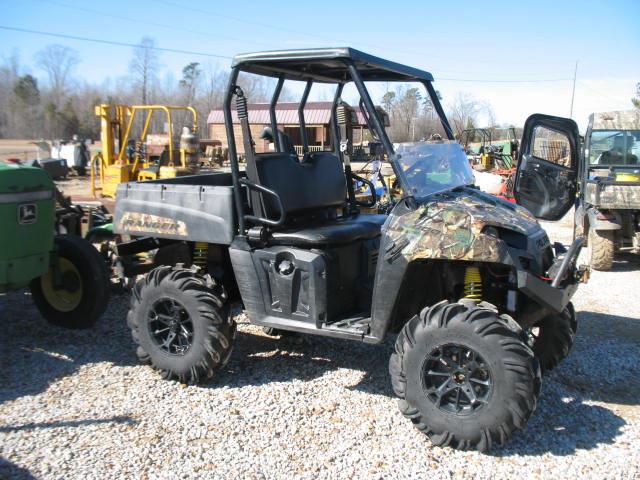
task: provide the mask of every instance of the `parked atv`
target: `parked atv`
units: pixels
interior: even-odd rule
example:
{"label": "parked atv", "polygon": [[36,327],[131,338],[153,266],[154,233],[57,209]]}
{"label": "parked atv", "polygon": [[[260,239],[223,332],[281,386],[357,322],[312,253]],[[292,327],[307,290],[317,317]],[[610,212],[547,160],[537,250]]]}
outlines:
{"label": "parked atv", "polygon": [[640,253],[640,162],[640,112],[636,110],[593,113],[589,118],[589,125],[585,136],[584,155],[580,167],[580,188],[575,214],[575,236],[586,236],[586,260],[595,270],[608,270],[612,268],[615,252],[620,251]]}
{"label": "parked atv", "polygon": [[45,319],[54,325],[70,328],[87,328],[93,325],[105,310],[109,295],[109,282],[106,266],[97,250],[87,241],[75,234],[55,234],[62,229],[69,233],[79,222],[72,217],[72,212],[63,207],[56,208],[56,189],[49,175],[44,169],[24,166],[18,164],[8,165],[0,164],[0,220],[3,230],[0,240],[0,293],[29,286],[35,304]]}
{"label": "parked atv", "polygon": [[[542,372],[552,369],[569,353],[576,330],[576,317],[570,299],[586,271],[575,266],[583,239],[578,237],[567,251],[557,244],[553,250],[546,233],[528,210],[476,190],[470,166],[444,114],[429,73],[347,48],[245,54],[235,57],[224,104],[231,172],[119,185],[113,231],[136,238],[117,247],[122,256],[153,249],[158,266],[136,285],[127,319],[141,361],[152,364],[165,378],[194,383],[207,379],[225,366],[234,346],[236,327],[230,312],[234,303],[242,306],[253,324],[269,328],[380,344],[389,334],[399,333],[388,368],[401,411],[437,445],[486,451],[494,444],[502,444],[527,421],[537,406]],[[577,126],[570,120],[536,115],[527,123],[516,187],[518,198],[537,216],[555,221],[573,205],[578,153]],[[348,130],[348,110],[341,99],[344,85],[353,82],[361,98],[363,111],[391,162],[402,196],[394,200],[390,215],[363,214],[353,186],[365,181],[351,172],[353,147]],[[248,121],[247,100],[238,81],[240,71],[278,78],[270,109],[272,131],[277,131],[275,107],[285,80],[307,82],[299,108],[303,156],[286,151],[276,135],[274,152],[256,154]],[[406,144],[393,148],[364,82],[418,82],[424,86],[449,140]],[[315,82],[335,85],[332,121],[333,150],[309,153],[303,109],[310,90]],[[568,147],[569,165],[555,165],[536,158],[529,140],[540,127],[560,134]],[[240,172],[233,121],[240,123],[247,168]],[[372,184],[368,205],[377,198]],[[234,97],[237,120],[231,115]]]}

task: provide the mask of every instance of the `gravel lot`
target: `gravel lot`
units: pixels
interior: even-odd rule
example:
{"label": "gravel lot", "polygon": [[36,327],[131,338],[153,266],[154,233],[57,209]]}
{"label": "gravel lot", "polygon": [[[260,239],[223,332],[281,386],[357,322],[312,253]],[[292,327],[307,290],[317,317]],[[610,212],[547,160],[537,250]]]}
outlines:
{"label": "gravel lot", "polygon": [[[640,261],[629,256],[616,264],[613,272],[594,273],[589,284],[580,288],[574,300],[579,319],[579,332],[573,350],[565,362],[545,379],[540,404],[528,426],[505,448],[488,455],[435,448],[398,413],[386,369],[393,339],[378,347],[322,338],[272,339],[250,325],[241,325],[233,358],[222,374],[205,386],[193,387],[162,381],[151,369],[137,364],[125,320],[127,296],[113,298],[107,315],[93,331],[71,332],[49,327],[39,317],[26,292],[15,292],[0,301],[0,478],[188,478],[351,478],[548,477],[634,478],[640,475],[640,320]],[[572,232],[567,222],[549,228],[552,240],[568,241]]]}

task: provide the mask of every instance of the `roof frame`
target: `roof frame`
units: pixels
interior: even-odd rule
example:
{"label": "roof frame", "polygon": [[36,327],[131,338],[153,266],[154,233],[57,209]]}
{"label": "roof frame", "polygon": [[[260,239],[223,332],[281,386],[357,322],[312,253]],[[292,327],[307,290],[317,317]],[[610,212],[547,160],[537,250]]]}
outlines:
{"label": "roof frame", "polygon": [[327,48],[271,51],[241,54],[234,57],[232,66],[238,68],[242,71],[276,78],[283,77],[287,80],[304,81],[311,81],[321,83],[345,83],[351,81],[348,64],[354,64],[358,70],[363,81],[386,81],[409,82],[414,81],[429,82],[433,81],[433,76],[428,72],[412,67],[387,60],[347,47],[341,48]]}

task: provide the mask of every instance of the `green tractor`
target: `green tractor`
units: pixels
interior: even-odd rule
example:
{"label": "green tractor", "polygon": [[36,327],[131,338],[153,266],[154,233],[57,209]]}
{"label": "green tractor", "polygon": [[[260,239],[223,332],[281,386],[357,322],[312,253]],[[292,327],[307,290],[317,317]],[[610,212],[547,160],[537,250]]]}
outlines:
{"label": "green tractor", "polygon": [[0,294],[29,286],[35,305],[46,320],[55,325],[73,329],[87,328],[93,325],[105,310],[109,295],[109,276],[104,260],[90,242],[76,235],[55,233],[62,215],[68,216],[68,212],[61,214],[56,205],[56,187],[45,170],[16,164],[0,164],[0,223],[3,233],[0,237]]}

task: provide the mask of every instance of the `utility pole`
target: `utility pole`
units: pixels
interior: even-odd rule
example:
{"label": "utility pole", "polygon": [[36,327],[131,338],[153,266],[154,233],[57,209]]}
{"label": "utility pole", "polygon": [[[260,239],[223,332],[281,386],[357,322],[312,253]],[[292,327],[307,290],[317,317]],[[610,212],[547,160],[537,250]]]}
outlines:
{"label": "utility pole", "polygon": [[572,96],[571,99],[570,114],[569,118],[573,118],[573,113],[574,101],[575,93],[576,81],[578,64],[578,60],[576,60],[575,65],[573,80]]}

